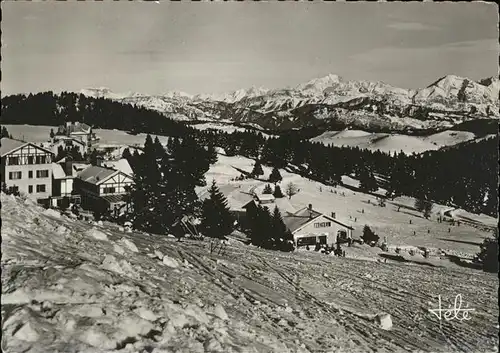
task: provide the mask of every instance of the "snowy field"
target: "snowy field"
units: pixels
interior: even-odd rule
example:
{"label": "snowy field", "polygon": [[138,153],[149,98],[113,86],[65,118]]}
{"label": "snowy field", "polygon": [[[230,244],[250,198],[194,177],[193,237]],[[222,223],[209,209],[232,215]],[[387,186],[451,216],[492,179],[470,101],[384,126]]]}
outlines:
{"label": "snowy field", "polygon": [[450,130],[423,137],[397,134],[377,133],[372,133],[360,130],[345,130],[343,131],[328,131],[311,139],[314,142],[320,142],[326,145],[331,144],[334,146],[358,147],[362,149],[374,150],[379,150],[386,153],[391,153],[403,151],[405,154],[420,153],[431,150],[436,150],[446,146],[449,146],[475,139],[475,135],[471,132],[457,131]]}
{"label": "snowy field", "polygon": [[209,122],[211,123],[195,124],[190,125],[191,127],[196,129],[199,130],[206,130],[210,129],[217,130],[228,133],[232,133],[235,131],[243,132],[247,130],[246,129],[232,125],[228,124],[223,124],[215,123]]}
{"label": "snowy field", "polygon": [[[124,131],[119,130],[99,129],[95,129],[93,130],[100,139],[98,145],[103,147],[108,146],[134,145],[141,146],[144,144],[147,134],[142,134],[132,135],[128,134]],[[10,134],[15,138],[37,143],[47,142],[49,139],[50,130],[53,129],[57,132],[57,127],[51,126],[14,125],[2,125],[6,127]],[[166,144],[168,141],[168,137],[159,135],[158,136],[162,144]],[[152,135],[153,139],[157,136],[156,135]]]}
{"label": "snowy field", "polygon": [[[244,245],[233,239],[224,253],[210,255],[207,242],[186,239],[180,243],[168,237],[138,233],[128,233],[111,224],[93,225],[70,219],[51,210],[46,211],[31,202],[2,194],[2,352],[83,352],[87,353],[108,352],[256,352],[396,352],[409,351],[446,352],[459,351],[490,352],[498,350],[498,279],[496,275],[466,268],[444,268],[389,262],[385,263],[322,255],[312,252],[285,253],[265,251]],[[437,307],[437,294],[449,305],[458,293],[474,310],[469,321],[440,321],[427,310]]]}
{"label": "snowy field", "polygon": [[[327,214],[336,213],[336,218],[354,227],[354,236],[359,238],[362,234],[362,229],[365,224],[369,225],[382,239],[387,238],[387,242],[394,247],[401,246],[427,247],[436,249],[440,248],[470,254],[478,253],[479,245],[485,238],[490,236],[492,228],[496,226],[497,222],[495,218],[484,215],[474,215],[461,210],[453,213],[455,220],[461,220],[461,224],[453,226],[448,222],[438,223],[437,219],[439,215],[446,211],[454,209],[435,204],[430,220],[424,218],[421,213],[414,209],[414,199],[407,197],[400,197],[388,202],[385,208],[378,206],[376,197],[359,192],[340,186],[333,188],[286,171],[281,168],[280,172],[283,177],[281,185],[283,193],[288,182],[293,182],[300,191],[290,199],[290,204],[297,210],[311,204],[315,210]],[[264,173],[263,180],[248,179],[241,181],[231,181],[242,173],[238,170],[249,172],[253,169],[254,160],[242,157],[229,157],[220,154],[218,162],[211,167],[206,176],[209,186],[213,178],[221,188],[228,188],[238,189],[243,192],[261,192],[267,183],[266,180],[271,172],[271,168],[263,166]],[[358,184],[356,180],[343,176],[343,182],[354,187]],[[204,192],[208,187],[198,189],[199,195]],[[383,194],[383,189],[378,191]]]}

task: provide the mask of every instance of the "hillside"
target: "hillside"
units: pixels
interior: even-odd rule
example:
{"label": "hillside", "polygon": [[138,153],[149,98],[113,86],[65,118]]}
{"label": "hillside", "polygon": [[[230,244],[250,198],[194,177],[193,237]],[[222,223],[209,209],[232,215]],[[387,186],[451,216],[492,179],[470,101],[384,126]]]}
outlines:
{"label": "hillside", "polygon": [[[384,263],[306,253],[288,254],[261,250],[244,245],[233,239],[223,254],[209,254],[207,242],[185,240],[179,243],[169,237],[130,232],[109,224],[87,224],[44,210],[30,202],[2,194],[2,350],[10,352],[103,352],[126,351],[155,352],[309,352],[347,350],[369,352],[382,352],[415,350],[439,352],[460,351],[495,351],[498,347],[497,279],[495,275],[464,268],[440,268],[390,262]],[[439,321],[427,309],[437,307],[437,294],[450,303],[458,292],[474,310],[469,321]],[[393,327],[379,324],[377,315],[384,312],[390,315]]]}
{"label": "hillside", "polygon": [[320,135],[310,139],[310,141],[341,147],[345,146],[352,147],[357,147],[374,151],[378,150],[385,153],[398,153],[402,151],[407,154],[416,153],[420,153],[431,150],[437,150],[443,147],[455,145],[476,139],[476,135],[473,132],[448,130],[426,136],[411,136],[400,134],[376,133],[372,133],[360,130],[345,130],[343,131],[328,131]]}
{"label": "hillside", "polygon": [[491,78],[476,82],[466,78],[450,75],[444,77],[424,88],[413,90],[394,87],[382,82],[356,81],[348,81],[336,75],[331,74],[324,77],[314,79],[293,88],[273,89],[256,88],[244,89],[219,95],[208,94],[192,96],[188,94],[171,92],[167,94],[151,96],[132,93],[116,94],[105,88],[97,89],[86,89],[79,92],[89,96],[109,98],[120,102],[144,107],[158,111],[173,119],[186,120],[227,120],[239,123],[255,124],[265,129],[298,129],[310,126],[337,124],[363,129],[389,129],[395,131],[404,131],[410,129],[431,129],[447,128],[465,121],[488,118],[498,118],[499,82],[498,78]]}

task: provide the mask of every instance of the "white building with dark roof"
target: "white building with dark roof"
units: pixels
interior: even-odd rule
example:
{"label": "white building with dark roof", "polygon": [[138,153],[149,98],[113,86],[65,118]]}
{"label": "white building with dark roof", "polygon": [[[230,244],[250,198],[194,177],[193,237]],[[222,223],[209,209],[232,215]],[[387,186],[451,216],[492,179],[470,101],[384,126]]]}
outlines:
{"label": "white building with dark roof", "polygon": [[343,241],[348,239],[352,239],[352,231],[355,229],[350,225],[337,219],[333,213],[329,216],[313,210],[311,204],[309,206],[301,209],[294,213],[287,213],[283,216],[283,220],[288,229],[292,232],[294,239],[295,245],[299,247],[302,246],[320,244],[336,244],[338,240]]}
{"label": "white building with dark roof", "polygon": [[8,189],[15,190],[25,193],[31,198],[35,199],[40,202],[48,201],[51,195],[52,189],[52,164],[53,153],[49,150],[31,143],[7,138],[2,138],[0,147],[1,161],[1,181]]}
{"label": "white building with dark roof", "polygon": [[122,171],[110,168],[99,166],[91,166],[78,173],[75,179],[75,188],[81,196],[81,204],[84,209],[96,211],[104,213],[121,207],[126,204],[125,199],[127,192],[127,187],[133,186],[133,181],[132,176],[127,174]]}

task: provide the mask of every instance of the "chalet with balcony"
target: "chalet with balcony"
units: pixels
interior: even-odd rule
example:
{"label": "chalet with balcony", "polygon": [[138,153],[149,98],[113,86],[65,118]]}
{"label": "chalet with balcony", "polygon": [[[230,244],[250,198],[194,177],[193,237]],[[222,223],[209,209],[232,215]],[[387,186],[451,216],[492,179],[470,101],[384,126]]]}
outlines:
{"label": "chalet with balcony", "polygon": [[294,213],[287,213],[283,216],[283,220],[288,229],[292,232],[294,238],[294,242],[297,247],[311,245],[313,246],[318,243],[331,245],[344,242],[352,238],[352,232],[354,228],[346,223],[337,219],[335,213],[328,216],[312,209],[312,205],[301,209]]}
{"label": "chalet with balcony", "polygon": [[64,136],[75,139],[79,140],[85,143],[86,148],[85,152],[88,152],[93,143],[97,142],[99,139],[96,134],[92,132],[92,128],[88,125],[84,123],[76,122],[65,122],[67,124],[59,126],[55,139],[56,140],[62,138],[59,136]]}
{"label": "chalet with balcony", "polygon": [[49,150],[31,143],[2,137],[0,150],[1,156],[1,181],[9,190],[22,192],[41,203],[48,202],[52,191],[52,161],[54,154]]}
{"label": "chalet with balcony", "polygon": [[81,194],[81,205],[83,209],[91,210],[100,213],[116,213],[128,204],[125,199],[127,193],[126,188],[133,185],[133,181],[132,176],[118,170],[101,166],[90,166],[79,173],[75,179],[74,184],[77,193]]}

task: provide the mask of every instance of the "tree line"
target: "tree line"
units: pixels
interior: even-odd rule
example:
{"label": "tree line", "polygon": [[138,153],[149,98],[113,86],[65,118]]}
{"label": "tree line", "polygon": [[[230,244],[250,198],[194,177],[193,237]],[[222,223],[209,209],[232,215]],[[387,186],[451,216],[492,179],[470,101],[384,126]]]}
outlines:
{"label": "tree line", "polygon": [[388,192],[387,197],[403,195],[463,208],[468,211],[496,216],[498,205],[497,195],[498,167],[498,137],[460,145],[416,155],[406,155],[401,152],[390,155],[379,151],[362,150],[356,147],[337,147],[311,142],[295,131],[283,132],[277,137],[265,137],[262,133],[248,130],[229,133],[210,130],[202,131],[194,130],[183,123],[169,119],[158,112],[101,98],[91,98],[80,94],[64,92],[56,96],[52,91],[27,95],[13,95],[2,98],[1,123],[44,125],[60,125],[67,121],[81,121],[98,128],[120,129],[134,133],[140,132],[195,139],[203,146],[218,146],[224,148],[227,155],[240,155],[255,159],[260,163],[280,168],[291,168],[294,172],[329,185],[341,184],[343,175],[352,175],[359,179],[361,191],[372,192],[383,186]]}
{"label": "tree line", "polygon": [[83,122],[95,128],[112,129],[118,129],[134,133],[151,133],[172,136],[183,136],[190,133],[192,129],[184,124],[168,118],[158,112],[138,106],[120,103],[103,98],[88,97],[82,94],[67,92],[56,94],[50,91],[34,94],[19,94],[2,97],[1,124],[24,124],[57,126],[62,125],[66,122]]}
{"label": "tree line", "polygon": [[294,172],[329,185],[336,185],[342,182],[342,175],[352,175],[360,181],[359,189],[364,192],[374,192],[380,187],[387,189],[387,197],[391,198],[402,195],[411,196],[423,201],[429,201],[462,208],[475,213],[483,213],[496,217],[498,206],[498,137],[469,142],[435,151],[430,151],[419,154],[407,155],[402,152],[390,154],[375,151],[363,150],[356,147],[338,147],[302,140],[292,135],[265,138],[260,132],[250,131],[229,133],[217,131],[202,131],[197,133],[203,135],[202,140],[210,141],[225,149],[227,155],[240,155],[255,159],[260,163],[279,168],[289,168]]}

